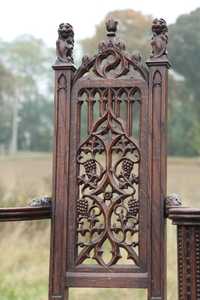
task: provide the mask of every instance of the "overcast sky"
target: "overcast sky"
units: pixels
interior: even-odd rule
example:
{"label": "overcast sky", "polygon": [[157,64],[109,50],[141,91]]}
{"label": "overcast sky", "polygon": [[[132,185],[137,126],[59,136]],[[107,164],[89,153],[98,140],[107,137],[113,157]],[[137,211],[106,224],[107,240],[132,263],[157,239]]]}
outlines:
{"label": "overcast sky", "polygon": [[5,0],[0,6],[1,10],[0,23],[0,39],[7,41],[11,41],[16,37],[25,33],[31,34],[38,38],[42,38],[49,46],[55,47],[55,42],[57,38],[57,33],[58,25],[63,22],[69,22],[74,28],[75,36],[75,40],[92,36],[95,31],[95,25],[99,24],[104,18],[107,13],[114,10],[132,9],[140,12],[145,15],[151,15],[156,18],[164,18],[167,22],[167,24],[174,23],[179,15],[187,14],[199,7],[200,7],[200,0],[191,0],[187,1],[173,0],[160,1],[140,0],[100,0],[73,0],[69,1],[37,0]]}

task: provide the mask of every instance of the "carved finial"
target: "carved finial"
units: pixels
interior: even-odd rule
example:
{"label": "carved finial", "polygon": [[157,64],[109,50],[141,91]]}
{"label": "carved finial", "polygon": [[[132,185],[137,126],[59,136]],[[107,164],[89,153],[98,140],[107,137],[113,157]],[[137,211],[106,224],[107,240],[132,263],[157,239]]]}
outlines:
{"label": "carved finial", "polygon": [[126,49],[126,45],[124,41],[120,39],[116,41],[116,37],[115,39],[116,34],[118,21],[115,20],[113,16],[111,16],[106,23],[106,27],[108,32],[107,31],[108,40],[101,40],[99,43],[99,48],[98,46],[99,52],[103,52],[105,49],[110,48],[116,48],[120,51],[122,51]]}
{"label": "carved finial", "polygon": [[56,42],[56,53],[59,61],[70,63],[68,62],[73,62],[73,58],[72,56],[74,44],[74,31],[72,25],[68,23],[62,23],[59,25],[58,32],[58,38]]}
{"label": "carved finial", "polygon": [[153,47],[151,54],[150,53],[150,58],[158,58],[164,56],[162,57],[167,57],[167,50],[166,46],[168,41],[168,28],[165,20],[161,18],[162,19],[155,19],[152,24],[152,29],[153,35],[151,43],[152,49]]}
{"label": "carved finial", "polygon": [[117,27],[118,21],[115,20],[113,16],[111,16],[106,23],[106,28],[108,32],[107,34],[108,38],[110,36],[115,36],[117,29]]}
{"label": "carved finial", "polygon": [[182,202],[180,196],[176,194],[172,194],[168,195],[165,199],[165,206],[181,206],[182,204]]}

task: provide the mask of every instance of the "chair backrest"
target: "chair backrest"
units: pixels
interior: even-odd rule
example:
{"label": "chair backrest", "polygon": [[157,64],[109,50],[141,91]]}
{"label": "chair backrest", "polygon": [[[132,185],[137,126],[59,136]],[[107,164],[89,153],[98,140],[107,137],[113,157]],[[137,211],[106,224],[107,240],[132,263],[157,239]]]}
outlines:
{"label": "chair backrest", "polygon": [[154,20],[152,26],[153,36],[151,41],[152,51],[147,62],[148,70],[143,66],[139,52],[127,53],[124,40],[116,40],[117,22],[112,16],[106,23],[107,39],[100,41],[97,53],[93,56],[84,54],[81,66],[76,71],[72,56],[74,31],[69,23],[60,23],[57,44],[57,60],[53,67],[55,71],[54,161],[53,172],[52,215],[50,267],[50,286],[49,299],[68,299],[68,287],[109,287],[144,288],[148,289],[148,299],[166,299],[165,225],[164,210],[164,199],[166,195],[166,120],[167,80],[169,64],[167,57],[167,24],[162,18]]}

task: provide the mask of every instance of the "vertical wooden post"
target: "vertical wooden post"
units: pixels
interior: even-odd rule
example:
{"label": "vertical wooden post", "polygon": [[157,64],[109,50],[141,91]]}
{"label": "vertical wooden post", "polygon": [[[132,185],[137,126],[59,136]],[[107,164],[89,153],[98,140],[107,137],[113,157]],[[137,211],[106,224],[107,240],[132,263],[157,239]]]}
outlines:
{"label": "vertical wooden post", "polygon": [[166,195],[166,162],[167,124],[167,93],[168,69],[170,65],[166,58],[160,58],[156,59],[151,59],[146,62],[149,67],[149,102],[151,114],[149,127],[150,131],[149,138],[149,152],[150,188],[151,218],[150,222],[151,226],[150,231],[150,246],[149,253],[151,254],[149,258],[151,268],[149,271],[149,292],[148,299],[158,299],[162,300],[166,299],[166,253],[165,255],[166,247],[166,223],[164,217],[164,199]]}
{"label": "vertical wooden post", "polygon": [[200,251],[200,230],[199,226],[177,225],[177,242],[178,248],[177,246],[178,260],[178,279],[179,287],[178,291],[180,300],[184,300],[185,299],[189,300],[194,299],[200,299],[200,279],[199,281],[200,275],[199,269]]}
{"label": "vertical wooden post", "polygon": [[71,102],[70,104],[71,83],[76,67],[71,63],[63,63],[58,60],[53,66],[55,73],[55,98],[54,127],[53,172],[52,213],[51,234],[50,271],[49,294],[49,299],[62,299],[60,300],[68,299],[68,292],[65,288],[66,267],[66,263],[67,219],[68,197],[68,183],[69,161],[70,129],[69,131],[70,123],[70,110]]}
{"label": "vertical wooden post", "polygon": [[176,200],[176,194],[168,195],[168,200],[170,197],[173,201],[173,203],[166,203],[166,211],[168,218],[172,220],[172,225],[177,225],[177,255],[178,277],[178,299],[185,300],[200,299],[200,207],[189,207],[177,206],[182,204],[180,203],[182,202],[176,203],[174,199]]}

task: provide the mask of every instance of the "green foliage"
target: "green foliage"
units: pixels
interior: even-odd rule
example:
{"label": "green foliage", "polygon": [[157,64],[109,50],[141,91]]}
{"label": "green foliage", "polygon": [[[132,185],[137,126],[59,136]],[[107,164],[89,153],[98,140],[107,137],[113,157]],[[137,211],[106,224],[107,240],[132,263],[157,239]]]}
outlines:
{"label": "green foliage", "polygon": [[[21,107],[19,113],[19,119],[18,142],[18,149],[38,151],[48,151],[51,149],[53,129],[53,123],[52,125],[53,115],[53,107],[52,102],[40,95],[36,91],[35,95],[35,100],[31,101],[22,102]],[[30,137],[30,142],[28,141]]]}
{"label": "green foliage", "polygon": [[[51,66],[55,59],[52,49],[47,47],[42,40],[37,39],[30,35],[22,35],[14,40],[13,42],[1,42],[0,51],[4,60],[3,62],[7,69],[0,66],[0,73],[2,69],[5,75],[9,72],[6,70],[12,70],[12,76],[8,76],[10,81],[6,80],[5,90],[4,105],[7,109],[4,109],[4,119],[0,117],[0,123],[2,130],[0,130],[0,142],[10,141],[13,135],[14,127],[18,134],[17,137],[18,149],[26,149],[48,151],[51,149],[53,128],[53,71]],[[16,84],[9,84],[13,76],[14,77]],[[8,97],[12,90],[13,92],[13,97]],[[7,88],[11,86],[12,88]]]}
{"label": "green foliage", "polygon": [[193,113],[193,109],[192,109],[190,104],[186,103],[182,103],[174,109],[173,114],[170,115],[168,119],[168,155],[185,156],[198,156],[200,148],[194,145],[197,144],[196,140],[199,135],[199,131],[194,133],[194,123],[198,124]]}
{"label": "green foliage", "polygon": [[13,75],[10,69],[6,68],[0,60],[0,79],[1,77],[0,84],[0,103],[1,109],[5,104],[6,98],[8,97],[12,97],[14,94],[14,87],[13,82],[15,81],[15,77]]}
{"label": "green foliage", "polygon": [[199,139],[200,133],[200,74],[200,61],[199,57],[200,41],[200,8],[199,8],[189,14],[182,15],[177,19],[176,23],[169,26],[169,38],[168,49],[170,62],[172,63],[172,69],[178,74],[182,76],[182,80],[179,84],[179,88],[172,84],[173,98],[171,93],[170,98],[170,102],[176,102],[173,113],[169,115],[169,155],[186,155],[188,156],[200,154],[200,143]]}
{"label": "green foliage", "polygon": [[184,76],[186,81],[187,87],[191,89],[195,88],[195,93],[200,92],[199,81],[200,83],[200,59],[198,58],[199,54],[200,44],[200,8],[199,8],[189,14],[182,15],[177,19],[176,23],[169,26],[169,43],[168,41],[169,58],[172,64],[173,69],[178,73]]}
{"label": "green foliage", "polygon": [[4,144],[8,143],[11,137],[12,117],[10,106],[11,105],[14,94],[15,80],[16,80],[15,76],[11,73],[11,70],[5,67],[1,61],[0,62],[0,113],[0,144],[4,143]]}
{"label": "green foliage", "polygon": [[11,137],[12,120],[12,116],[10,108],[6,105],[2,105],[0,112],[0,144],[4,143],[4,144],[8,143]]}

